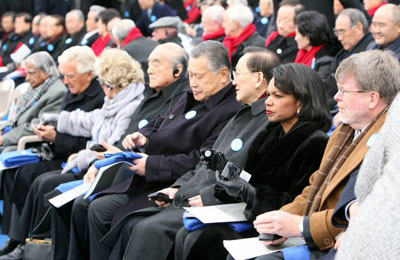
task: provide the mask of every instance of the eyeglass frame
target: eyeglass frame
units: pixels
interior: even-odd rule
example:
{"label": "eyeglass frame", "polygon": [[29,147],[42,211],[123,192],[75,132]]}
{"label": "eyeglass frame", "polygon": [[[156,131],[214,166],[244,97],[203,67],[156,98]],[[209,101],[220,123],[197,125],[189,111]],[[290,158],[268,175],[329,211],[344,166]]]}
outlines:
{"label": "eyeglass frame", "polygon": [[100,86],[103,86],[104,85],[109,91],[113,89],[114,87],[109,85],[109,84],[102,80],[98,78],[97,79],[97,80]]}
{"label": "eyeglass frame", "polygon": [[236,70],[232,69],[232,79],[235,80],[242,74],[248,74],[257,73],[255,72],[237,72]]}
{"label": "eyeglass frame", "polygon": [[[335,36],[335,37],[339,37],[339,35],[343,36],[348,30],[342,29],[337,30],[336,28],[333,28],[333,32]],[[349,29],[354,30],[357,25],[356,23],[355,25],[351,26],[351,28]]]}

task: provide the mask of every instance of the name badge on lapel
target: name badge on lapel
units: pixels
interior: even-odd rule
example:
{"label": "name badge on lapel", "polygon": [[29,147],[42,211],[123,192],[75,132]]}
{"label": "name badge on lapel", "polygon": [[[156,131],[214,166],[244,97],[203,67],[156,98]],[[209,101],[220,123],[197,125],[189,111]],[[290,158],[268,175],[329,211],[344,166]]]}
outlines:
{"label": "name badge on lapel", "polygon": [[193,110],[190,111],[185,114],[185,118],[188,120],[192,119],[193,118],[197,115],[197,112]]}
{"label": "name badge on lapel", "polygon": [[243,148],[243,141],[239,138],[234,138],[236,139],[232,140],[230,147],[231,147],[232,151],[238,152],[239,151]]}
{"label": "name badge on lapel", "polygon": [[144,119],[142,119],[138,124],[138,129],[140,129],[146,126],[149,122],[148,120]]}

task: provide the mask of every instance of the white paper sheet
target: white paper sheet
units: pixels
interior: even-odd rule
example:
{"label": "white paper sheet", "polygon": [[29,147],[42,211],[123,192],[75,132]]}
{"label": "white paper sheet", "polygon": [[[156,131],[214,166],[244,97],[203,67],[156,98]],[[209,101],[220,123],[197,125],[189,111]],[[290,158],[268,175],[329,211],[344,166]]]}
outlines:
{"label": "white paper sheet", "polygon": [[79,196],[86,193],[90,187],[91,184],[89,183],[85,183],[81,185],[76,187],[49,200],[49,201],[54,207],[58,208],[71,201]]}
{"label": "white paper sheet", "polygon": [[290,247],[305,244],[304,240],[301,238],[290,238],[286,241],[280,246],[265,246],[262,242],[258,240],[258,236],[253,238],[242,239],[232,240],[224,240],[223,242],[224,246],[235,260],[243,260],[253,258],[278,251],[286,247]]}
{"label": "white paper sheet", "polygon": [[236,203],[232,204],[226,204],[213,206],[197,207],[185,207],[185,209],[191,213],[203,223],[205,224],[230,222],[247,221],[243,213],[245,208],[245,203]]}

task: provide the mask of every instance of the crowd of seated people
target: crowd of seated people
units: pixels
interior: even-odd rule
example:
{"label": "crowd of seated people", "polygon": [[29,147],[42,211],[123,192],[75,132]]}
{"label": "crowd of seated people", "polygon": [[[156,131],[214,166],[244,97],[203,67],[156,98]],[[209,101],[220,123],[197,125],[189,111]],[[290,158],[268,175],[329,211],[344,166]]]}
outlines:
{"label": "crowd of seated people", "polygon": [[[0,198],[4,201],[1,232],[10,238],[0,249],[0,260],[30,258],[29,237],[51,239],[51,250],[47,258],[62,259],[233,259],[222,241],[274,234],[273,240],[260,242],[269,247],[279,245],[293,238],[303,238],[304,245],[287,247],[275,253],[257,256],[256,259],[372,259],[384,250],[388,259],[400,254],[391,240],[398,241],[397,226],[391,216],[395,207],[383,207],[383,198],[392,205],[396,180],[395,139],[397,95],[400,90],[400,7],[398,1],[358,0],[345,1],[267,0],[127,0],[115,1],[66,1],[59,5],[50,1],[34,1],[30,9],[13,8],[8,3],[0,12],[0,81],[13,80],[17,89],[22,82],[28,85],[27,91],[10,106],[13,116],[0,119],[0,160],[18,150],[21,137],[36,136],[36,140],[24,149],[40,154],[40,161],[11,168],[0,166]],[[247,220],[245,230],[238,232],[225,224],[192,226],[183,208],[241,203],[245,204],[243,214]],[[49,200],[81,185],[89,187],[117,157],[129,162],[114,170],[115,177],[103,190],[88,198],[83,194],[57,208]],[[369,229],[381,216],[393,220],[392,236],[380,235],[379,225]],[[230,179],[222,177],[222,173],[234,176],[235,171],[242,173]],[[375,235],[382,241],[378,245],[370,244]],[[159,193],[150,200],[148,194]]]}

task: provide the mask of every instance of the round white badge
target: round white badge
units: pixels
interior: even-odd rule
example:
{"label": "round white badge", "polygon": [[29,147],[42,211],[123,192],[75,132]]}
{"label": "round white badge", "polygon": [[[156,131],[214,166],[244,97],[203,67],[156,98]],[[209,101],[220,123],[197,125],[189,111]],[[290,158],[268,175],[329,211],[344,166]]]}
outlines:
{"label": "round white badge", "polygon": [[231,149],[236,152],[241,150],[243,146],[243,141],[241,139],[238,138],[234,139],[231,143]]}
{"label": "round white badge", "polygon": [[188,120],[189,120],[195,117],[197,113],[196,111],[192,110],[190,111],[185,114],[185,118]]}
{"label": "round white badge", "polygon": [[140,129],[146,126],[149,122],[148,120],[144,119],[142,119],[138,124],[138,128]]}
{"label": "round white badge", "polygon": [[279,48],[276,50],[277,54],[281,54],[282,53],[282,49]]}
{"label": "round white badge", "polygon": [[371,147],[375,142],[377,140],[378,134],[376,133],[372,135],[371,135],[367,142],[367,147]]}

